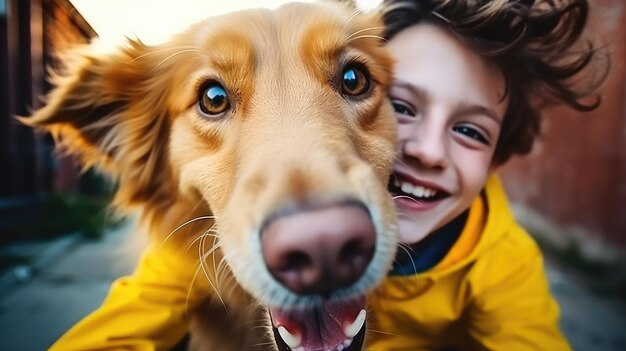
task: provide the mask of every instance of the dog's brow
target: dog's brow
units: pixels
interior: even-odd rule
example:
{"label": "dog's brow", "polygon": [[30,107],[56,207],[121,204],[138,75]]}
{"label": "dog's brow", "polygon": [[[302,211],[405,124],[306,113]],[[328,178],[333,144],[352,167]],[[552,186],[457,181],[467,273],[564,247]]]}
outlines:
{"label": "dog's brow", "polygon": [[328,74],[337,69],[338,60],[346,50],[346,40],[347,34],[335,23],[320,23],[310,25],[303,30],[299,47],[300,53],[304,63],[309,70],[321,81],[326,81],[328,78]]}
{"label": "dog's brow", "polygon": [[227,86],[234,87],[238,90],[246,91],[248,87],[254,85],[254,71],[256,67],[256,53],[253,39],[241,32],[227,28],[218,28],[212,32],[211,36],[205,40],[204,49],[206,51],[208,60],[207,64]]}

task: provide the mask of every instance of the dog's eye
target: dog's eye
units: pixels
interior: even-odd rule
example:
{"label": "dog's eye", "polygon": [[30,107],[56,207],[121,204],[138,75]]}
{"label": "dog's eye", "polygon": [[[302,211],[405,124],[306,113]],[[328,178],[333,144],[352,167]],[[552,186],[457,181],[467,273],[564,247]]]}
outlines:
{"label": "dog's eye", "polygon": [[361,95],[365,93],[369,90],[370,86],[370,78],[365,69],[356,65],[349,65],[344,69],[342,79],[342,93],[352,96],[357,96]]}
{"label": "dog's eye", "polygon": [[200,109],[204,114],[211,115],[217,115],[222,113],[230,107],[230,103],[227,94],[225,90],[220,84],[216,82],[212,82],[202,89],[198,104]]}

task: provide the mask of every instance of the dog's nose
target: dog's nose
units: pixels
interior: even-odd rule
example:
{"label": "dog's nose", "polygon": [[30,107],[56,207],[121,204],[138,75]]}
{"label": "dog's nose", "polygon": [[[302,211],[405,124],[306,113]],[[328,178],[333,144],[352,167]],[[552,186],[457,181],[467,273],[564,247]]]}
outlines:
{"label": "dog's nose", "polygon": [[273,276],[288,289],[298,294],[316,294],[327,296],[339,289],[348,287],[356,282],[364,273],[374,253],[376,237],[374,225],[367,211],[363,206],[352,204],[337,204],[322,208],[302,210],[275,218],[265,225],[262,234],[262,251],[265,263]]}

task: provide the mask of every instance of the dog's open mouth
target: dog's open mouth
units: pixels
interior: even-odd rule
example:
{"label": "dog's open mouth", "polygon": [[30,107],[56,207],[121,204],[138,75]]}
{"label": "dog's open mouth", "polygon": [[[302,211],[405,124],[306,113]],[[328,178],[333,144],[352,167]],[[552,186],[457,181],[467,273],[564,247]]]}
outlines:
{"label": "dog's open mouth", "polygon": [[322,305],[307,309],[289,310],[270,309],[270,313],[274,335],[277,346],[280,351],[361,351],[365,334],[365,323],[366,317],[365,296],[347,301],[338,301],[323,303]]}

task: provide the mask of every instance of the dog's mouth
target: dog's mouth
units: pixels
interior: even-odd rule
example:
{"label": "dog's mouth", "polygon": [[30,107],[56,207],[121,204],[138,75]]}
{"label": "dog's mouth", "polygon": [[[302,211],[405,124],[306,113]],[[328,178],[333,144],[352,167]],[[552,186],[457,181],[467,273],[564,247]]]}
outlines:
{"label": "dog's mouth", "polygon": [[326,302],[321,305],[307,309],[289,310],[269,309],[275,341],[279,351],[360,351],[364,342],[366,313],[365,306],[365,296],[346,301],[340,301]]}

